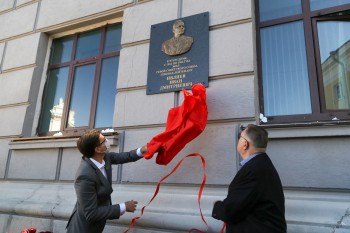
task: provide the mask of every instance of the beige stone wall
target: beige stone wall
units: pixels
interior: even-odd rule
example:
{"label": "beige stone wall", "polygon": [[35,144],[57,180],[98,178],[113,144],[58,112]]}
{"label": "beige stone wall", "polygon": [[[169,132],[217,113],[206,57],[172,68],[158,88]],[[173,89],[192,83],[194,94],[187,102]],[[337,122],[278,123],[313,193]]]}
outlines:
{"label": "beige stone wall", "polygon": [[[210,16],[209,49],[209,86],[207,93],[209,120],[207,127],[203,133],[184,148],[168,166],[160,166],[155,163],[155,158],[121,166],[114,167],[113,180],[137,184],[133,186],[120,184],[117,188],[120,192],[114,194],[118,201],[133,195],[145,205],[155,189],[154,184],[174,167],[178,161],[188,154],[195,152],[201,153],[207,161],[207,184],[225,185],[229,183],[236,171],[238,158],[235,148],[239,123],[255,122],[255,108],[253,46],[251,8],[250,1],[236,0],[225,0],[218,4],[208,1],[158,0],[147,1],[127,0],[116,1],[102,0],[92,0],[87,4],[86,0],[19,0],[15,1],[0,1],[0,50],[0,86],[4,91],[0,92],[0,138],[2,147],[0,157],[1,164],[0,169],[1,178],[15,182],[29,182],[27,188],[35,190],[37,194],[41,193],[40,187],[50,190],[51,184],[63,182],[63,186],[56,186],[48,193],[55,193],[54,189],[63,189],[57,195],[57,203],[38,212],[42,202],[33,200],[21,207],[14,207],[15,211],[26,217],[21,218],[15,215],[1,215],[0,220],[4,230],[18,231],[21,226],[33,222],[43,230],[53,230],[61,233],[74,203],[73,179],[81,157],[74,145],[76,138],[8,142],[21,135],[34,136],[39,118],[43,88],[45,83],[49,51],[52,38],[90,29],[111,22],[123,22],[122,48],[120,57],[116,99],[113,125],[124,139],[114,141],[113,151],[133,149],[145,144],[154,136],[164,130],[168,111],[182,102],[183,98],[182,93],[167,93],[147,96],[146,92],[150,31],[151,25],[208,11]],[[178,232],[194,227],[204,228],[198,214],[196,196],[203,174],[200,158],[187,158],[176,173],[163,183],[178,184],[173,189],[170,185],[150,209],[148,217],[140,221],[141,228],[134,232],[155,232],[146,229],[158,227],[157,232],[172,230]],[[221,195],[224,196],[226,187],[219,190],[206,190],[203,197],[204,213],[212,230],[217,232],[221,225],[220,222],[210,218],[210,204]],[[128,216],[106,228],[107,232],[125,228],[132,216]],[[160,213],[164,204],[168,202],[171,197],[174,203],[169,206],[170,216]],[[0,209],[8,208],[2,201],[6,196],[0,196]],[[163,224],[159,224],[156,220],[160,215],[165,218]],[[51,214],[58,219],[53,221],[47,219]],[[138,186],[139,183],[148,183],[148,186]],[[71,200],[67,204],[58,200]],[[37,182],[42,182],[43,186],[37,187]],[[20,197],[16,197],[13,202],[20,201]],[[180,215],[176,207],[184,211]],[[7,188],[14,189],[10,182]]]}
{"label": "beige stone wall", "polygon": [[[34,137],[39,119],[41,103],[52,39],[97,27],[109,23],[122,22],[123,26],[117,88],[113,125],[123,138],[114,138],[113,151],[134,149],[148,142],[151,138],[164,130],[168,110],[182,103],[183,97],[181,93],[169,93],[146,95],[148,62],[151,25],[204,12],[209,12],[209,85],[207,89],[208,123],[204,132],[184,148],[167,167],[155,164],[155,158],[115,167],[113,178],[115,184],[114,202],[133,196],[140,199],[140,205],[146,204],[152,195],[157,181],[173,169],[178,161],[190,153],[198,152],[206,158],[207,185],[211,188],[203,193],[203,212],[213,232],[218,232],[222,223],[211,218],[211,208],[214,200],[224,198],[229,183],[238,169],[239,156],[236,151],[237,133],[241,124],[255,123],[259,114],[257,76],[255,69],[256,61],[253,1],[245,0],[64,0],[2,0],[0,6],[0,185],[10,190],[0,194],[0,232],[17,231],[26,224],[34,223],[46,230],[62,233],[75,200],[73,185],[75,172],[80,160],[80,155],[75,147],[76,138],[22,141],[11,142],[15,137]],[[269,151],[270,156],[280,172],[283,184],[287,187],[337,188],[344,189],[350,187],[347,164],[348,160],[349,126],[310,127],[300,128],[269,128],[271,141]],[[190,158],[185,160],[177,172],[166,180],[166,191],[152,207],[149,214],[135,232],[185,232],[193,225],[203,227],[198,215],[196,196],[203,172],[199,158]],[[338,206],[326,219],[326,228],[322,219],[299,211],[305,204],[304,194],[289,192],[287,215],[292,232],[301,232],[308,226],[306,232],[327,232],[332,224],[339,222],[338,216],[348,216],[348,206]],[[109,222],[106,232],[125,229],[132,216],[128,214],[124,220]],[[320,194],[321,206],[326,210],[335,206],[333,201],[328,204],[329,196],[324,197],[322,192],[308,194],[309,199]],[[18,187],[29,192],[16,197]],[[341,194],[330,193],[330,198],[335,201]],[[313,203],[306,212],[316,214],[319,210],[313,210]],[[155,220],[159,215],[165,219],[161,224]],[[164,205],[169,206],[169,211],[161,212]],[[44,194],[49,200],[39,200]],[[25,201],[27,206],[20,205]]]}
{"label": "beige stone wall", "polygon": [[[167,167],[155,165],[155,158],[130,165],[123,165],[123,181],[150,182],[159,179],[173,168],[178,161],[188,154],[195,152],[201,153],[207,160],[208,184],[227,184],[232,177],[236,168],[237,154],[235,150],[235,144],[236,132],[238,124],[237,119],[247,122],[254,122],[255,117],[254,68],[251,10],[250,1],[223,1],[219,4],[215,4],[211,1],[178,1],[166,0],[164,1],[148,1],[126,9],[123,16],[123,28],[122,41],[123,47],[120,60],[118,83],[118,92],[116,100],[115,126],[126,131],[125,149],[131,149],[150,140],[153,136],[163,131],[168,111],[177,102],[181,105],[183,98],[182,94],[167,93],[145,96],[146,89],[150,32],[151,25],[208,11],[210,28],[209,37],[209,87],[207,91],[207,100],[209,115],[209,121],[204,133],[187,145],[174,159]],[[178,174],[174,174],[167,182],[172,183],[201,183],[197,174],[201,174],[200,160],[192,159],[182,165]]]}

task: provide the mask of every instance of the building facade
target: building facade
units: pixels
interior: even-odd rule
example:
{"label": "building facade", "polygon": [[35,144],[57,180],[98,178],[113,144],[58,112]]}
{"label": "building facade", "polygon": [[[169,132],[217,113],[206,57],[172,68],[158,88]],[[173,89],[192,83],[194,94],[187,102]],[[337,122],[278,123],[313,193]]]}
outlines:
{"label": "building facade", "polygon": [[[113,151],[127,151],[142,146],[164,130],[168,111],[182,103],[183,97],[180,91],[146,95],[149,62],[150,34],[152,25],[206,12],[209,16],[209,84],[207,88],[208,121],[204,132],[190,143],[166,166],[157,165],[154,158],[130,164],[114,166],[113,203],[119,203],[130,199],[139,200],[138,210],[133,214],[127,213],[118,220],[109,221],[104,232],[124,232],[134,216],[140,215],[140,208],[148,203],[156,189],[157,182],[171,171],[182,158],[196,151],[205,157],[207,181],[199,204],[209,227],[208,232],[219,232],[223,223],[210,217],[213,203],[226,197],[228,185],[238,170],[240,158],[235,150],[241,125],[252,123],[264,126],[270,134],[268,152],[279,173],[285,190],[288,233],[314,232],[321,233],[350,233],[350,174],[349,170],[350,120],[350,80],[349,75],[350,1],[307,0],[299,1],[255,0],[74,0],[0,0],[0,232],[19,232],[23,228],[35,227],[42,231],[63,232],[76,200],[73,184],[75,175],[81,156],[76,148],[76,140],[84,131],[94,128],[101,129],[111,141]],[[145,210],[144,215],[136,223],[132,232],[152,233],[187,232],[192,228],[207,230],[201,218],[197,197],[204,173],[200,159],[187,157],[175,173],[163,182],[157,197]]]}

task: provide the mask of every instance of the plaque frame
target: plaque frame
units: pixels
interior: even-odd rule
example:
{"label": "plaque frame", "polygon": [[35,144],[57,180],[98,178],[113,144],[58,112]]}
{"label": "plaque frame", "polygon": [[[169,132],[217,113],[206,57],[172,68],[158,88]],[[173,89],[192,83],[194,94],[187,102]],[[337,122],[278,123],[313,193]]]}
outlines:
{"label": "plaque frame", "polygon": [[[209,86],[208,78],[209,74],[209,12],[202,13],[157,24],[151,26],[151,32],[148,67],[146,95],[179,91],[183,89],[190,89],[195,83],[202,83],[205,87]],[[179,21],[183,21],[184,31],[181,35],[184,42],[173,45],[174,50],[166,52],[165,45],[174,41],[179,42],[179,37],[175,38],[177,25],[183,25]],[[182,46],[183,48],[177,49]]]}

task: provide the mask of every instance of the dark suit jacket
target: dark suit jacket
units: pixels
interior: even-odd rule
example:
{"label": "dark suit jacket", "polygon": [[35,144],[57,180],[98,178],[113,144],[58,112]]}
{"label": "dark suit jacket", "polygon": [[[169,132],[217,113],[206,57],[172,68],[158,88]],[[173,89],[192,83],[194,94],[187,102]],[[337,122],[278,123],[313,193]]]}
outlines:
{"label": "dark suit jacket", "polygon": [[107,177],[107,180],[102,173],[89,158],[83,157],[77,172],[74,186],[76,191],[77,201],[67,225],[67,233],[102,233],[106,223],[107,219],[118,219],[120,216],[120,206],[117,204],[112,206],[111,199],[111,194],[113,191],[111,183],[112,179],[112,173],[111,164],[119,164],[136,161],[140,158],[134,149],[133,151],[120,153],[106,153],[104,158]]}
{"label": "dark suit jacket", "polygon": [[238,172],[230,185],[226,199],[216,202],[212,212],[212,216],[227,223],[226,230],[227,233],[286,233],[285,208],[285,200],[281,182],[278,173],[266,153],[258,155],[246,163]]}

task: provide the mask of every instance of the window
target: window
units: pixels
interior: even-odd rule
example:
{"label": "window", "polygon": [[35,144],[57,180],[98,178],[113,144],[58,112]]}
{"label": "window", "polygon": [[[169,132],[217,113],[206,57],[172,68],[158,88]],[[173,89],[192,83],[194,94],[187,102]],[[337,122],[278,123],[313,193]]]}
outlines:
{"label": "window", "polygon": [[349,122],[350,118],[350,0],[256,0],[258,64],[260,111],[266,120],[260,123],[270,124],[299,123],[310,123]]}
{"label": "window", "polygon": [[61,38],[54,39],[52,45],[47,80],[45,86],[42,104],[42,107],[38,129],[38,135],[51,135],[59,131],[64,132],[67,134],[91,128],[104,128],[112,126],[116,89],[119,58],[121,46],[121,25],[110,25],[90,31]]}

